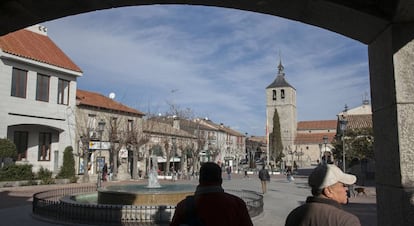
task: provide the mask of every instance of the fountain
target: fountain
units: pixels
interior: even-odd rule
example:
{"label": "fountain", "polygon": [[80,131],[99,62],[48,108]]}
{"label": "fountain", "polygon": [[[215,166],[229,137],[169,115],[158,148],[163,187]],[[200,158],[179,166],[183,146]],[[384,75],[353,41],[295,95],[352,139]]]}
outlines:
{"label": "fountain", "polygon": [[149,169],[148,180],[148,188],[159,188],[161,187],[158,181],[158,172],[157,174],[158,169],[157,158],[156,156],[152,156],[151,161],[152,166],[150,170]]}
{"label": "fountain", "polygon": [[[48,219],[66,224],[71,223],[76,224],[111,225],[133,225],[142,223],[146,225],[168,225],[174,213],[175,205],[187,196],[194,193],[196,184],[178,184],[174,182],[160,185],[158,181],[156,157],[151,158],[152,167],[149,171],[149,177],[148,184],[128,184],[112,185],[96,190],[96,186],[91,186],[75,188],[66,188],[38,193],[33,196],[33,214],[42,218]],[[253,218],[263,211],[263,197],[254,191],[228,191],[243,198],[249,207],[249,212]]]}
{"label": "fountain", "polygon": [[158,170],[157,157],[152,155],[151,162],[152,166],[148,174],[148,185],[126,184],[128,185],[111,185],[98,189],[98,204],[116,204],[144,206],[169,205],[175,206],[178,202],[182,200],[187,196],[193,194],[195,190],[195,185],[191,184],[165,184],[161,186],[158,181]]}

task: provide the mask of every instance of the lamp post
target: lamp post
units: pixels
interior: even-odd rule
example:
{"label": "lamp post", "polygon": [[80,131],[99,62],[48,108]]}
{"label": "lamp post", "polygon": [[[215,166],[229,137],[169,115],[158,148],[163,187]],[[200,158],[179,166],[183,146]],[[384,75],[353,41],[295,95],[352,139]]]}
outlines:
{"label": "lamp post", "polygon": [[176,138],[174,137],[172,137],[172,141],[173,147],[172,146],[173,152],[172,166],[173,170],[172,175],[172,180],[175,180],[175,163],[176,147]]}
{"label": "lamp post", "polygon": [[207,162],[210,162],[210,155],[211,145],[212,145],[210,141],[208,144],[207,154],[206,152],[207,156]]}
{"label": "lamp post", "polygon": [[251,163],[251,156],[250,149],[249,151],[247,144],[248,138],[248,134],[246,131],[245,136],[245,152],[246,150],[245,156],[245,160],[248,161],[248,164],[250,167]]}
{"label": "lamp post", "polygon": [[[100,144],[99,155],[99,161],[101,156],[102,142],[102,137],[106,122],[105,124],[105,122],[102,118],[98,124],[98,129],[97,129],[99,133],[99,140]],[[97,188],[100,188],[101,186],[101,179],[102,181],[101,175],[102,177],[101,172],[102,168],[101,167],[100,162],[96,161],[97,165],[97,171],[98,175],[97,180]]]}
{"label": "lamp post", "polygon": [[346,169],[344,168],[346,167],[345,160],[345,138],[344,140],[345,133],[347,122],[348,122],[344,116],[340,119],[342,120],[339,120],[341,133],[342,145],[343,145],[342,148],[343,149],[342,152],[343,152],[342,155],[343,161],[342,159],[343,163],[343,171],[345,172]]}
{"label": "lamp post", "polygon": [[328,163],[327,160],[325,153],[326,151],[328,141],[328,137],[329,136],[325,135],[323,137],[324,149],[323,154],[325,157],[325,161],[324,159],[325,164]]}
{"label": "lamp post", "polygon": [[322,162],[322,143],[319,143],[320,157],[319,161],[320,161],[321,164]]}

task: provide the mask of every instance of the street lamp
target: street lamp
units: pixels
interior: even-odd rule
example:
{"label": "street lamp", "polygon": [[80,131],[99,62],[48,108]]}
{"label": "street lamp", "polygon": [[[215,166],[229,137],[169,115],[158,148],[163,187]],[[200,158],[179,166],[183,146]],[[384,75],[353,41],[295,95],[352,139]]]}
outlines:
{"label": "street lamp", "polygon": [[247,143],[248,139],[248,134],[246,131],[245,136],[245,153],[246,151],[245,156],[245,160],[248,161],[248,164],[250,167],[251,163],[251,154],[249,149],[247,145],[248,141]]}
{"label": "street lamp", "polygon": [[206,152],[207,156],[207,162],[210,162],[210,157],[211,147],[212,143],[210,141],[208,144],[207,154]]}
{"label": "street lamp", "polygon": [[325,157],[324,163],[325,162],[326,164],[327,162],[328,164],[327,159],[325,154],[328,141],[328,136],[326,135],[323,136],[324,149],[323,154]]}
{"label": "street lamp", "polygon": [[345,172],[346,168],[345,170],[346,163],[345,165],[345,141],[344,137],[347,123],[348,122],[344,116],[341,116],[343,117],[339,120],[341,133],[342,143],[343,146],[342,147],[343,151],[342,149],[343,154],[342,159],[343,157],[343,171]]}
{"label": "street lamp", "polygon": [[322,162],[322,143],[319,143],[320,156],[320,160],[319,160],[321,164]]}
{"label": "street lamp", "polygon": [[176,147],[176,138],[174,137],[172,137],[173,151],[173,159],[172,166],[173,170],[172,175],[172,179],[175,180],[175,163]]}
{"label": "street lamp", "polygon": [[[99,153],[99,161],[101,156],[102,142],[102,138],[105,127],[106,122],[102,119],[101,119],[98,124],[98,126],[97,130],[99,133],[100,146]],[[100,164],[100,162],[96,161],[97,165],[97,171],[98,175],[97,180],[97,188],[100,188],[101,186],[101,180],[102,180],[101,176],[102,171],[101,173],[102,168]]]}

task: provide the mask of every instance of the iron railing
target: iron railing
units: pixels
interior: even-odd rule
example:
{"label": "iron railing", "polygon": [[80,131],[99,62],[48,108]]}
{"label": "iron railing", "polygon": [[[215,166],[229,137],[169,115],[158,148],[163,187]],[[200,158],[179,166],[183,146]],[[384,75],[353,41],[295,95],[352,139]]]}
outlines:
{"label": "iron railing", "polygon": [[[85,186],[83,187],[66,187],[66,188],[40,192],[33,195],[33,215],[38,218],[56,222],[61,222],[78,224],[101,225],[169,225],[175,210],[175,206],[145,206],[123,205],[115,205],[88,203],[81,203],[74,201],[63,201],[63,197],[72,196],[79,194],[96,193],[96,186]],[[236,190],[226,190],[226,192],[233,194],[243,199],[246,203],[250,216],[254,217],[263,212],[263,196],[255,192],[244,190],[240,191]]]}

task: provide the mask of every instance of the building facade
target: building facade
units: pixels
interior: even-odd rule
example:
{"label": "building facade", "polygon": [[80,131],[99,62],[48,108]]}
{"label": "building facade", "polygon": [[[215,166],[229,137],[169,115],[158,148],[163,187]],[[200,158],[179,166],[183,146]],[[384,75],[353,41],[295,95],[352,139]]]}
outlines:
{"label": "building facade", "polygon": [[296,163],[300,167],[307,167],[312,165],[316,165],[321,162],[334,162],[332,151],[333,147],[331,143],[335,139],[337,122],[336,120],[318,120],[314,121],[302,121],[298,122],[297,127],[297,132],[295,140],[295,147],[293,152],[291,152],[289,157],[291,161]]}
{"label": "building facade", "polygon": [[0,104],[0,137],[5,137],[11,140],[16,144],[18,153],[17,164],[32,164],[35,173],[42,167],[51,171],[57,173],[63,163],[63,151],[68,146],[74,146],[75,136],[75,99],[78,77],[82,76],[82,71],[73,61],[48,38],[46,28],[42,26],[37,25],[0,37],[0,77],[3,82],[0,85],[0,95],[2,100]]}
{"label": "building facade", "polygon": [[[110,98],[98,93],[78,89],[76,95],[76,152],[75,159],[77,172],[81,175],[91,175],[95,177],[99,175],[100,171],[105,164],[114,172],[119,179],[131,179],[134,175],[128,173],[129,165],[129,151],[132,151],[139,147],[140,142],[144,139],[142,130],[143,118],[145,114],[135,109],[126,106]],[[119,166],[117,161],[112,161],[119,158]]]}

